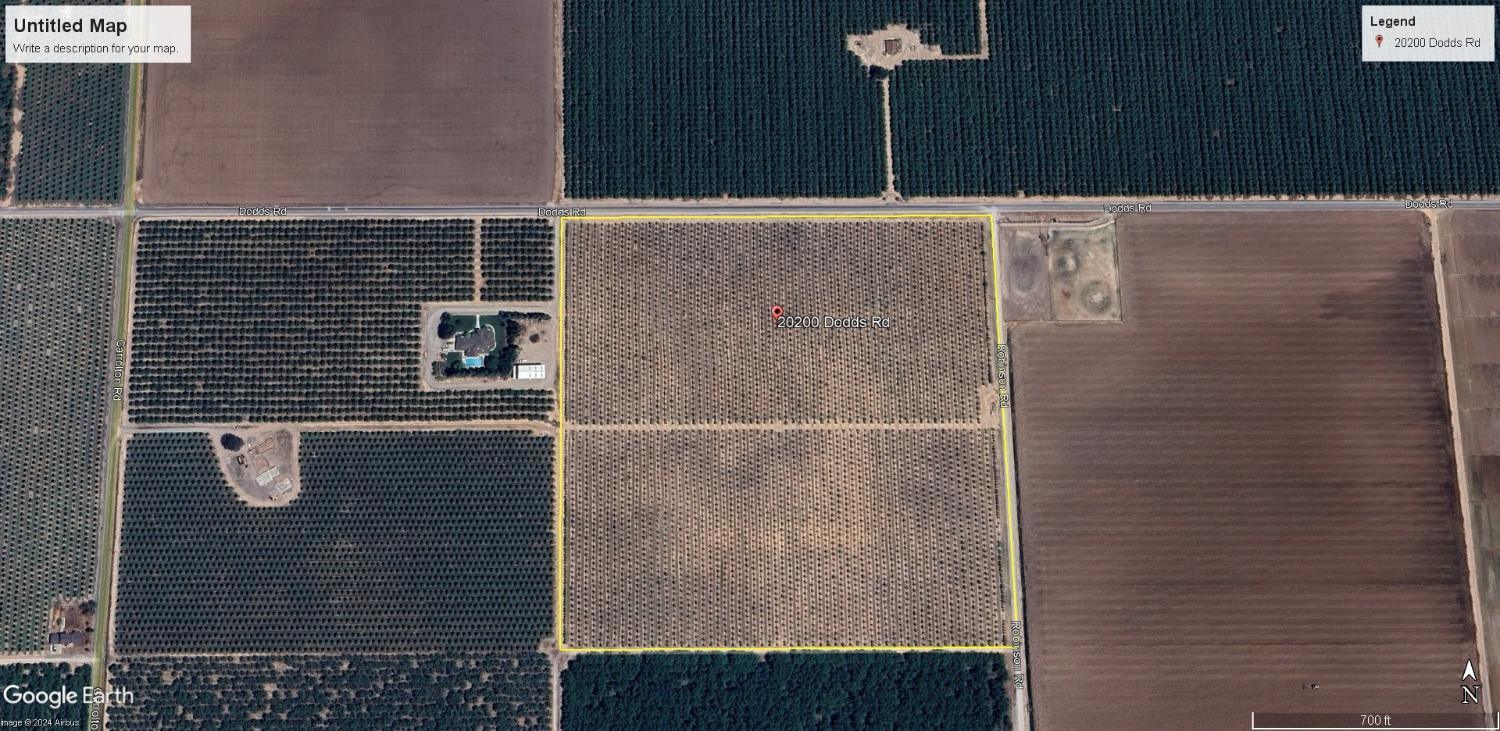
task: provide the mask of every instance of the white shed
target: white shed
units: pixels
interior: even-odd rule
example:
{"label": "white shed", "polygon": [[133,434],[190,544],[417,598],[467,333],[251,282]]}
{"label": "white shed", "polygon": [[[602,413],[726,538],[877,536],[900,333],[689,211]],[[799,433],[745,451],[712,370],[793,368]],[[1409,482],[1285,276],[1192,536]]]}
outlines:
{"label": "white shed", "polygon": [[519,363],[514,366],[513,377],[519,380],[542,380],[546,378],[546,368],[544,364],[525,364]]}

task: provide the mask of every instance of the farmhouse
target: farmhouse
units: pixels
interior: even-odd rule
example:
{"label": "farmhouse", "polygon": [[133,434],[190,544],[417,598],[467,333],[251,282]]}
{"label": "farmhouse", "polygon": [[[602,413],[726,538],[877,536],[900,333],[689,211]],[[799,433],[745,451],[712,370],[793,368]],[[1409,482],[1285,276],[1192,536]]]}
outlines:
{"label": "farmhouse", "polygon": [[494,351],[497,341],[495,330],[490,325],[484,325],[480,327],[465,333],[455,335],[452,342],[452,350],[456,352],[462,352],[465,357],[482,356]]}
{"label": "farmhouse", "polygon": [[76,629],[50,633],[48,637],[48,649],[50,653],[59,654],[83,647],[85,638],[84,634]]}
{"label": "farmhouse", "polygon": [[444,353],[458,353],[461,358],[461,363],[464,368],[478,368],[483,367],[487,356],[495,350],[498,340],[494,326],[483,324],[464,333],[455,333],[447,342]]}

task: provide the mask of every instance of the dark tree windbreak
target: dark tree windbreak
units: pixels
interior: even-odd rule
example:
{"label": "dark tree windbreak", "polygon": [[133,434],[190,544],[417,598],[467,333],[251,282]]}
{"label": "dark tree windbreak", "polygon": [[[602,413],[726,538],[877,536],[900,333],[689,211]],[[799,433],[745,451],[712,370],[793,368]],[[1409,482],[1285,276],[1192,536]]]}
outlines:
{"label": "dark tree windbreak", "polygon": [[300,444],[301,491],[296,499],[278,508],[250,507],[226,484],[205,434],[152,432],[133,436],[127,449],[115,643],[121,653],[346,651],[533,650],[552,629],[552,439],[527,432],[304,432]]}
{"label": "dark tree windbreak", "polygon": [[[1,160],[8,161],[11,153],[13,114],[15,103],[15,85],[18,67],[14,64],[2,64],[0,68],[0,151],[4,156]],[[8,163],[0,164],[0,197],[10,184],[10,167]],[[0,13],[6,7],[22,4],[21,0],[3,0],[0,4]]]}
{"label": "dark tree windbreak", "polygon": [[763,656],[736,654],[584,655],[571,659],[563,676],[563,731],[617,731],[739,729],[743,731],[788,731],[840,729],[907,729],[929,731],[1001,731],[1010,728],[1005,666],[1010,655],[989,653],[778,653]]}
{"label": "dark tree windbreak", "polygon": [[[15,98],[16,65],[10,64],[0,65],[0,152],[5,155],[4,160],[9,160],[13,127],[12,116]],[[0,163],[0,196],[10,188],[10,165]]]}
{"label": "dark tree windbreak", "polygon": [[[91,676],[90,665],[71,667],[62,663],[37,663],[0,666],[0,688],[16,685],[22,691],[49,693],[70,691],[76,695],[77,703],[64,703],[54,710],[51,703],[11,703],[0,701],[0,721],[31,722],[33,728],[76,728],[86,720],[89,706],[81,699]],[[26,728],[22,725],[15,728]]]}
{"label": "dark tree windbreak", "polygon": [[[550,674],[546,656],[532,652],[497,654],[284,656],[123,658],[110,666],[111,687],[131,691],[135,702],[109,708],[109,727],[116,731],[143,731],[150,729],[246,731],[269,728],[306,728],[547,729],[550,725]],[[280,719],[285,713],[286,721],[268,724],[266,719]]]}

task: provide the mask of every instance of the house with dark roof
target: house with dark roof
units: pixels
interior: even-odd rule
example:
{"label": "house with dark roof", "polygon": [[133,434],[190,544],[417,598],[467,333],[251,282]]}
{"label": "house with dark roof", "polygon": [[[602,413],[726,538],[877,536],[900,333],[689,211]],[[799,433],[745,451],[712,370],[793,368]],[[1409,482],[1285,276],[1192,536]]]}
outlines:
{"label": "house with dark roof", "polygon": [[453,350],[460,352],[467,358],[472,357],[482,357],[493,351],[497,344],[497,336],[493,327],[487,324],[468,332],[454,335]]}

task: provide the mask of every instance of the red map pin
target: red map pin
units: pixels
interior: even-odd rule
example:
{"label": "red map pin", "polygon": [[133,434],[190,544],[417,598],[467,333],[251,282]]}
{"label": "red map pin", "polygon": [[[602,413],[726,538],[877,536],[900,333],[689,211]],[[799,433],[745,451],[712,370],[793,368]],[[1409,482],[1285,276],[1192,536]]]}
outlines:
{"label": "red map pin", "polygon": [[1381,47],[1383,43],[1383,35],[1377,35],[1375,38],[1377,43],[1377,47]]}
{"label": "red map pin", "polygon": [[770,312],[773,319],[782,317],[784,311],[783,307],[778,305],[770,307]]}

